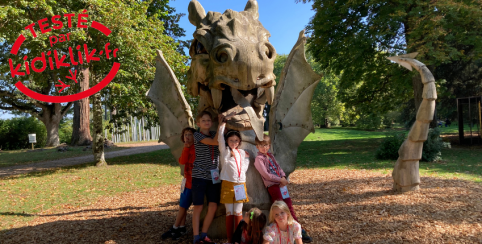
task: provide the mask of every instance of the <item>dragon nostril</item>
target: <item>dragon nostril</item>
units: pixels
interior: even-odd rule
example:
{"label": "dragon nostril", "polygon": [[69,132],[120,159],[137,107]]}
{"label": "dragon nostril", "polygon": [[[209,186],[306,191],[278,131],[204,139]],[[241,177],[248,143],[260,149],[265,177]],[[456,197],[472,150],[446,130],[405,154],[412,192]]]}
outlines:
{"label": "dragon nostril", "polygon": [[276,56],[276,52],[273,46],[269,43],[264,43],[261,48],[262,48],[262,52],[268,59],[272,59]]}

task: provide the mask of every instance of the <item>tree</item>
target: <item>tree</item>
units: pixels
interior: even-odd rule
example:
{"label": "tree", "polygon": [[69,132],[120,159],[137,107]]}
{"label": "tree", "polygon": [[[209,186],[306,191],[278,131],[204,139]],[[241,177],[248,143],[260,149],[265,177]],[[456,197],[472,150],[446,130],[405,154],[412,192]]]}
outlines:
{"label": "tree", "polygon": [[176,9],[168,5],[169,0],[152,0],[149,5],[147,12],[147,16],[148,18],[156,15],[159,20],[163,22],[164,31],[162,32],[167,35],[174,39],[172,41],[177,43],[178,45],[176,50],[183,55],[186,56],[185,52],[185,48],[189,49],[191,41],[184,41],[179,38],[186,36],[185,35],[185,30],[179,26],[179,22],[181,17],[186,15],[183,13],[175,13]]}
{"label": "tree", "polygon": [[[92,138],[90,130],[90,109],[89,98],[87,97],[74,102],[74,110],[71,141],[71,145],[78,145],[76,146],[88,145],[92,142]],[[79,66],[80,72],[79,71],[78,86],[77,92],[82,92],[89,89],[89,83],[90,73],[89,66],[85,65]]]}
{"label": "tree", "polygon": [[[311,36],[308,41],[310,50],[323,69],[340,76],[340,98],[349,106],[356,105],[362,113],[378,112],[383,113],[394,109],[415,96],[415,105],[417,110],[421,101],[422,85],[416,72],[411,73],[389,63],[386,57],[413,52],[419,52],[417,58],[437,72],[439,66],[461,61],[465,64],[474,62],[482,58],[482,41],[480,19],[482,15],[482,0],[466,1],[457,0],[419,1],[400,0],[396,1],[380,0],[371,1],[303,0],[303,2],[313,2],[313,8],[316,12],[307,27]],[[355,94],[346,94],[351,89],[355,89]],[[436,79],[442,79],[446,77],[440,76]]]}
{"label": "tree", "polygon": [[[337,97],[339,90],[339,78],[335,75],[327,73],[320,81],[315,90],[313,96],[312,100],[311,105],[312,114],[315,124],[324,125],[325,127],[329,127],[330,123],[335,122],[339,123],[344,118],[345,108],[344,103],[340,101]],[[322,69],[320,64],[315,61],[312,54],[307,51],[306,56],[307,61],[315,72],[321,74],[325,73]]]}
{"label": "tree", "polygon": [[[0,46],[6,55],[1,56],[1,70],[3,74],[9,73],[8,59],[12,58],[18,64],[23,56],[18,57],[9,54],[10,48],[20,33],[24,33],[27,39],[22,46],[21,53],[28,53],[35,57],[47,49],[56,50],[62,53],[68,53],[68,48],[73,43],[86,44],[91,51],[94,47],[100,52],[109,41],[110,47],[119,48],[116,59],[121,65],[115,80],[102,90],[102,95],[109,94],[109,105],[120,112],[116,114],[148,115],[151,119],[157,117],[152,104],[145,96],[154,77],[155,55],[155,49],[161,49],[177,75],[184,74],[187,68],[185,64],[187,58],[176,51],[178,44],[170,37],[165,34],[161,17],[167,17],[169,13],[152,10],[148,13],[147,9],[150,5],[151,1],[140,2],[132,0],[119,1],[114,4],[110,1],[102,0],[76,1],[63,0],[57,1],[38,1],[31,2],[16,2],[0,10],[3,18],[0,22],[0,26],[8,25],[7,31],[2,31]],[[6,76],[0,89],[1,109],[16,110],[21,110],[49,118],[55,118],[54,122],[44,122],[50,134],[57,134],[57,140],[50,145],[58,144],[58,124],[73,103],[66,104],[63,108],[60,104],[45,104],[28,98],[17,91],[13,85],[18,78]],[[110,28],[112,32],[108,37],[93,28],[65,28],[47,33],[34,38],[24,27],[43,18],[50,18],[56,14],[73,13],[81,13],[87,11],[89,24],[95,20]],[[51,72],[47,68],[46,72],[31,74],[28,78],[28,87],[43,94],[51,95],[56,93],[54,85],[58,77],[69,75],[68,69],[59,69]],[[85,66],[84,71],[88,69],[90,85],[95,84],[100,80],[92,80],[91,77],[104,78],[114,61],[112,52],[111,59],[101,56],[101,62],[92,62]],[[65,34],[70,31],[71,42],[58,43],[51,48],[48,37],[52,35]],[[72,89],[66,89],[62,95],[71,94],[76,87],[72,84]],[[77,24],[75,17],[72,24]],[[55,141],[55,136],[48,137]],[[167,4],[167,0],[159,3]],[[80,71],[80,66],[75,68]]]}
{"label": "tree", "polygon": [[[115,81],[110,84],[105,90],[109,95],[109,105],[116,114],[112,114],[111,119],[115,126],[119,126],[123,123],[129,123],[123,119],[130,116],[147,118],[146,128],[158,122],[158,116],[155,108],[153,104],[145,95],[149,89],[154,78],[156,60],[155,62],[156,49],[162,50],[164,56],[182,84],[185,84],[185,78],[188,68],[186,65],[188,57],[177,51],[179,43],[175,42],[173,38],[166,34],[161,19],[166,13],[160,8],[157,12],[153,12],[150,1],[146,1],[133,6],[137,18],[128,19],[129,24],[123,23],[124,27],[121,31],[126,39],[122,40],[118,43],[111,41],[112,45],[120,45],[122,65]],[[117,20],[123,22],[126,20]]]}
{"label": "tree", "polygon": [[[59,94],[60,88],[55,87],[59,79],[66,81],[64,77],[69,76],[69,69],[51,69],[47,68],[41,73],[31,72],[25,76],[18,76],[12,75],[10,70],[9,59],[12,59],[12,65],[23,64],[23,57],[40,57],[42,53],[58,51],[59,55],[68,54],[68,42],[58,43],[53,46],[50,45],[49,36],[71,33],[70,40],[74,42],[79,41],[78,29],[74,28],[51,29],[50,32],[43,34],[37,29],[38,36],[34,38],[30,31],[24,28],[27,26],[45,18],[49,19],[56,14],[60,14],[76,12],[86,6],[84,3],[67,1],[43,1],[38,0],[29,2],[21,1],[12,2],[0,9],[0,26],[2,30],[0,33],[0,48],[2,51],[0,57],[0,73],[4,75],[0,79],[0,109],[12,111],[20,111],[28,113],[37,118],[45,124],[47,131],[47,141],[46,146],[57,146],[59,142],[58,126],[61,120],[72,106],[72,102],[64,104],[41,102],[30,98],[18,91],[14,85],[16,82],[21,81],[30,89],[38,93],[46,95],[54,95]],[[23,43],[17,55],[10,54],[10,51],[14,42],[19,36],[19,34],[23,34],[26,39]],[[61,95],[72,94],[72,89],[66,89]],[[26,73],[26,70],[23,65],[18,71]]]}
{"label": "tree", "polygon": [[[119,49],[118,57],[113,59],[106,59],[101,62],[91,64],[89,68],[91,76],[90,81],[92,86],[97,84],[110,70],[114,62],[120,62],[121,66],[115,79],[103,90],[104,94],[108,94],[111,111],[116,111],[113,117],[114,122],[121,122],[123,117],[131,115],[149,117],[148,126],[155,122],[158,117],[152,103],[145,95],[149,89],[154,76],[156,49],[161,49],[176,73],[182,73],[186,71],[186,57],[176,51],[178,45],[172,38],[165,34],[163,24],[158,16],[165,13],[152,13],[147,11],[151,1],[138,2],[133,0],[127,0],[117,3],[113,6],[109,0],[96,0],[87,9],[93,20],[103,21],[106,26],[111,27],[112,34],[108,37],[100,33],[89,29],[85,35],[89,37],[85,41],[99,50],[107,43]],[[93,100],[94,128],[94,140],[93,151],[98,166],[106,165],[103,155],[103,146],[104,140],[103,136],[101,94],[96,93]],[[119,19],[118,16],[127,16]]]}

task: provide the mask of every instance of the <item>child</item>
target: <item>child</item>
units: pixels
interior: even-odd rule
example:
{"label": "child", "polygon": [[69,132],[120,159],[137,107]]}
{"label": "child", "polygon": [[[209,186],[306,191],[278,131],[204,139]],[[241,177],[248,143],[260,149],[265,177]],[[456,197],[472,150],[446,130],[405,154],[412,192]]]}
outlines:
{"label": "child", "polygon": [[186,230],[185,223],[188,210],[192,203],[192,193],[191,189],[192,183],[192,173],[193,163],[195,159],[194,137],[193,136],[196,131],[194,128],[187,127],[182,130],[181,136],[181,140],[184,144],[184,146],[181,157],[179,158],[179,162],[181,165],[185,165],[184,170],[184,175],[183,182],[181,187],[181,191],[179,209],[177,217],[175,222],[173,226],[166,232],[161,235],[162,239],[171,238],[174,240],[178,240],[181,236],[186,234]]}
{"label": "child", "polygon": [[[259,141],[256,137],[256,146],[259,151],[254,164],[256,168],[259,172],[268,191],[270,196],[271,202],[281,200],[285,202],[289,209],[291,216],[298,222],[295,211],[292,206],[291,198],[288,197],[284,199],[281,193],[280,187],[284,187],[290,183],[286,179],[286,175],[282,169],[276,161],[273,155],[269,153],[270,145],[270,139],[268,135],[263,135],[263,141]],[[312,242],[312,238],[308,236],[308,235],[304,229],[302,231],[303,242],[308,243]]]}
{"label": "child", "polygon": [[[210,113],[205,110],[197,115],[196,120],[196,125],[200,128],[200,132],[195,132],[194,137],[195,153],[196,157],[193,164],[192,177],[192,189],[193,203],[194,207],[192,221],[193,225],[194,243],[201,243],[205,244],[214,243],[207,236],[207,232],[216,212],[217,206],[220,200],[220,192],[221,184],[213,182],[211,175],[215,173],[218,168],[218,160],[219,154],[217,137],[218,136],[215,131],[208,131],[212,125],[212,117]],[[208,202],[208,210],[203,222],[202,233],[199,232],[200,217],[204,202],[204,198],[205,194]]]}
{"label": "child", "polygon": [[[243,202],[250,202],[247,196],[246,183],[246,172],[249,165],[249,154],[242,149],[238,149],[239,146],[242,140],[240,132],[235,130],[228,131],[225,139],[223,135],[226,123],[223,115],[219,114],[219,120],[218,139],[220,155],[220,164],[221,170],[220,179],[222,180],[221,189],[221,198],[220,203],[224,203],[226,208],[226,227],[228,242],[232,244],[232,238],[234,226],[237,226],[242,219],[242,212]],[[235,114],[225,117],[228,119]],[[235,188],[238,191],[235,193]]]}
{"label": "child", "polygon": [[263,244],[292,244],[290,243],[300,244],[302,243],[301,228],[300,224],[294,220],[286,203],[282,201],[275,201],[271,207],[269,217],[269,224],[266,228],[263,237],[264,241]]}
{"label": "child", "polygon": [[258,208],[253,208],[245,213],[244,217],[241,221],[237,227],[233,237],[233,243],[238,244],[262,244],[263,240],[263,229],[266,224],[267,220],[265,214],[261,212]]}

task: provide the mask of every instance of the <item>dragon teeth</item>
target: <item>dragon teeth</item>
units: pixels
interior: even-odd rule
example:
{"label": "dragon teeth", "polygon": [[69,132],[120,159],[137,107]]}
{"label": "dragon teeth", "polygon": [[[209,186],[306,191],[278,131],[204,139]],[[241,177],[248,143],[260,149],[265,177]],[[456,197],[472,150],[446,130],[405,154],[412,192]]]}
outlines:
{"label": "dragon teeth", "polygon": [[232,87],[231,88],[231,92],[233,96],[234,101],[247,112],[247,114],[249,117],[251,125],[256,135],[259,140],[263,140],[264,124],[264,119],[262,119],[258,118],[258,117],[249,101],[236,89]]}
{"label": "dragon teeth", "polygon": [[272,105],[274,98],[274,86],[272,86],[270,87],[265,89],[265,92],[268,104],[271,105]]}
{"label": "dragon teeth", "polygon": [[222,90],[217,89],[213,88],[212,87],[211,92],[213,103],[214,109],[218,110],[220,108],[222,99]]}

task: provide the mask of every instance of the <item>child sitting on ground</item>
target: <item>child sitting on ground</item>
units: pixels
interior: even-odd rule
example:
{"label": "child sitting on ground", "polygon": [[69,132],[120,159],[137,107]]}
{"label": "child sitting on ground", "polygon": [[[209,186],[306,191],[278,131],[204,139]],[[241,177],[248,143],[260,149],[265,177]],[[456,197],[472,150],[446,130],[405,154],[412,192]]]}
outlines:
{"label": "child sitting on ground", "polygon": [[293,243],[298,244],[302,244],[301,227],[299,223],[294,220],[286,203],[282,201],[275,201],[271,207],[269,217],[269,225],[265,229],[263,237],[263,244],[289,244]]}
{"label": "child sitting on ground", "polygon": [[242,210],[244,202],[250,202],[247,196],[246,183],[246,174],[249,164],[249,154],[242,149],[238,149],[242,140],[240,132],[235,130],[229,130],[225,136],[223,136],[227,120],[235,114],[228,115],[225,120],[223,115],[218,115],[219,120],[218,139],[220,155],[220,166],[221,170],[220,179],[222,180],[221,189],[221,198],[220,203],[225,204],[226,210],[226,227],[228,242],[232,244],[232,237],[235,225],[236,227],[242,219]]}
{"label": "child sitting on ground", "polygon": [[246,212],[243,218],[237,227],[233,237],[233,244],[262,244],[263,240],[263,230],[267,220],[265,214],[261,212],[258,208],[253,208]]}
{"label": "child sitting on ground", "polygon": [[[291,198],[290,198],[286,187],[289,183],[284,172],[276,161],[273,155],[269,153],[270,145],[270,139],[268,135],[263,135],[263,141],[259,141],[256,137],[256,146],[259,151],[254,164],[256,168],[260,174],[267,189],[269,193],[270,197],[272,203],[279,200],[284,201],[289,209],[291,216],[298,222],[295,211],[292,206]],[[308,243],[312,242],[312,238],[308,235],[304,229],[302,229],[302,240],[304,243]],[[281,191],[283,187],[283,195]]]}
{"label": "child sitting on ground", "polygon": [[181,136],[181,140],[184,144],[184,146],[181,157],[179,159],[179,163],[184,166],[184,177],[181,186],[181,193],[180,198],[179,209],[176,220],[173,226],[166,232],[161,235],[162,239],[172,238],[174,240],[178,240],[181,236],[186,234],[186,229],[185,224],[187,212],[192,203],[192,194],[191,190],[192,184],[192,173],[193,163],[195,159],[194,137],[193,136],[196,131],[194,128],[187,127],[182,130]]}

